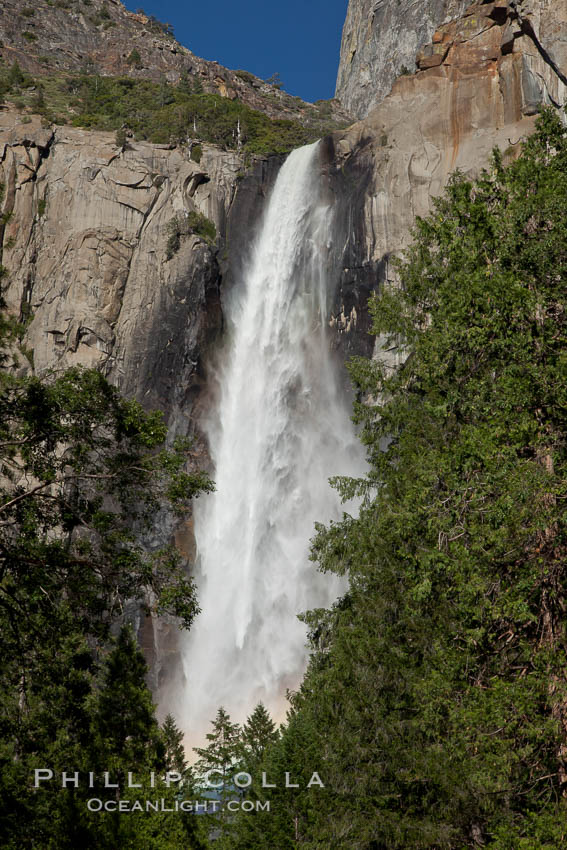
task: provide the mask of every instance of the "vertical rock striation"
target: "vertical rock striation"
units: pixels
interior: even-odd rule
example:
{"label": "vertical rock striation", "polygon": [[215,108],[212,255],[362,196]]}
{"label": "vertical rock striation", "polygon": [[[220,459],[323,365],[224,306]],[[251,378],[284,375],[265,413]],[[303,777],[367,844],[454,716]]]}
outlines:
{"label": "vertical rock striation", "polygon": [[[413,74],[420,49],[429,43],[438,27],[461,16],[468,10],[468,17],[482,16],[483,2],[471,6],[469,0],[350,0],[344,25],[336,90],[336,97],[351,114],[363,119],[390,91],[395,79],[404,74]],[[567,12],[564,0],[515,0],[508,5],[517,17],[516,24],[508,28],[507,38],[514,39],[514,32],[532,33],[541,49],[558,68],[564,67],[567,53]],[[496,10],[495,15],[506,16],[507,1],[502,1],[491,4]],[[437,58],[443,50],[437,45],[432,55]],[[472,25],[468,31],[469,38],[474,38]]]}
{"label": "vertical rock striation", "polygon": [[[395,277],[389,258],[408,246],[415,217],[426,215],[452,173],[457,169],[472,176],[488,165],[492,148],[499,147],[508,159],[515,157],[522,139],[531,133],[541,105],[563,106],[567,97],[567,0],[513,2],[497,1],[471,5],[462,16],[441,26],[417,55],[417,73],[398,77],[390,93],[363,120],[332,136],[331,179],[343,211],[343,273],[334,309],[344,318],[357,311],[358,328],[368,326],[367,314],[360,312],[361,294]],[[343,348],[361,348],[360,338],[343,320],[343,326],[337,325],[337,334],[343,337]]]}
{"label": "vertical rock striation", "polygon": [[340,60],[336,89],[336,98],[354,115],[361,119],[388,94],[395,79],[405,71],[412,73],[415,67],[415,58],[419,49],[430,40],[436,28],[446,20],[457,16],[469,5],[469,0],[350,0],[342,36]]}

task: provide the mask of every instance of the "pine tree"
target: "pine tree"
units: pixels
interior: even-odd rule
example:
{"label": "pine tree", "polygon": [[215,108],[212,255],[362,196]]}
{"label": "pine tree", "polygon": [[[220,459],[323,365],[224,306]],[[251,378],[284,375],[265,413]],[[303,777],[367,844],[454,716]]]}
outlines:
{"label": "pine tree", "polygon": [[246,764],[250,769],[261,762],[265,750],[277,740],[279,736],[277,729],[271,717],[263,704],[259,703],[255,708],[253,712],[248,718],[242,729],[242,740],[244,747]]}
{"label": "pine tree", "polygon": [[227,809],[227,803],[241,794],[234,783],[233,778],[241,768],[241,731],[239,725],[232,722],[226,710],[220,706],[212,723],[212,730],[206,737],[209,743],[205,748],[193,748],[199,758],[194,767],[195,774],[197,778],[197,786],[201,786],[205,797],[214,798],[210,805],[215,808],[211,814],[207,814],[203,819],[221,848],[229,830],[232,818]]}
{"label": "pine tree", "polygon": [[158,732],[151,695],[146,683],[147,666],[130,627],[125,625],[120,631],[116,644],[106,659],[103,672],[102,687],[96,698],[95,715],[96,731],[100,738],[101,748],[117,756],[123,764],[138,765],[153,759],[157,750]]}
{"label": "pine tree", "polygon": [[218,710],[215,718],[212,722],[212,731],[205,736],[210,743],[204,748],[193,748],[199,757],[195,767],[197,775],[203,777],[207,772],[213,770],[217,772],[210,779],[215,784],[222,784],[223,790],[231,785],[231,778],[238,769],[240,750],[240,728],[238,724],[233,723],[225,709],[221,706]]}
{"label": "pine tree", "polygon": [[21,85],[24,81],[24,75],[16,59],[12,65],[8,74],[8,83],[10,87],[15,86]]}
{"label": "pine tree", "polygon": [[183,745],[183,732],[178,728],[172,715],[168,713],[161,728],[161,732],[165,748],[165,762],[167,771],[175,771],[182,775],[186,772],[188,766]]}

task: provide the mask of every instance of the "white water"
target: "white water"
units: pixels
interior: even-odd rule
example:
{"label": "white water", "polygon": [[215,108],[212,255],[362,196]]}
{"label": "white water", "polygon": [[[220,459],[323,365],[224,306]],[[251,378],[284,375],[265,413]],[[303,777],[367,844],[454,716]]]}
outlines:
{"label": "white water", "polygon": [[218,395],[212,417],[206,425],[214,467],[215,493],[195,502],[195,525],[199,570],[199,599],[202,610],[182,648],[186,686],[180,716],[190,745],[201,744],[219,705],[224,705],[235,721],[242,722],[261,698],[277,720],[284,719],[286,687],[297,687],[306,663],[306,628],[295,616],[301,611],[332,603],[341,589],[336,580],[320,574],[307,557],[315,521],[326,522],[341,515],[340,501],[327,482],[332,474],[357,474],[364,469],[363,453],[350,420],[350,405],[339,390],[326,334],[327,294],[331,287],[332,209],[322,201],[318,145],[312,145],[292,152],[280,171],[242,280],[234,286],[229,303],[225,305],[229,342],[218,371]]}

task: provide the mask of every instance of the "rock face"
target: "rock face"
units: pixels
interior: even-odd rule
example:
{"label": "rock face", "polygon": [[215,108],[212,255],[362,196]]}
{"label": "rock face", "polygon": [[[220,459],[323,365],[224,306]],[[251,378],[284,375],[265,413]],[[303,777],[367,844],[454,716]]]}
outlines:
{"label": "rock face", "polygon": [[169,222],[192,211],[203,213],[222,231],[242,163],[238,155],[205,147],[198,166],[184,151],[137,142],[118,150],[111,134],[56,127],[44,130],[36,120],[24,124],[12,112],[0,117],[0,168],[4,189],[3,212],[9,218],[4,231],[3,264],[9,269],[8,305],[12,312],[31,319],[26,338],[38,373],[75,364],[100,367],[128,394],[146,398],[147,405],[158,405],[170,399],[174,381],[178,394],[183,367],[197,356],[205,319],[210,326],[221,321],[215,313],[219,278],[216,256],[204,239],[194,235],[182,239],[180,249],[169,261],[166,257]]}
{"label": "rock face", "polygon": [[436,28],[446,20],[457,17],[469,4],[469,0],[366,0],[350,0],[342,36],[340,60],[336,89],[336,96],[349,112],[359,118],[364,118],[374,106],[388,94],[395,79],[405,72],[412,73],[415,67],[415,60],[418,50],[430,40]]}
{"label": "rock face", "polygon": [[[307,125],[316,123],[311,105],[282,91],[245,71],[232,71],[215,62],[199,58],[176,40],[168,26],[141,12],[129,12],[119,0],[37,0],[27,3],[23,0],[2,0],[0,7],[0,55],[6,63],[18,62],[22,68],[35,76],[63,72],[111,75],[176,83],[183,77],[193,86],[198,80],[204,91],[239,100],[273,118],[295,119]],[[329,105],[329,116],[345,124],[348,117],[336,102]]]}
{"label": "rock face", "polygon": [[[443,35],[447,35],[447,42],[437,41],[427,56],[420,54],[421,49],[431,41],[435,30],[443,24],[459,17],[469,8],[468,17],[485,16],[482,2],[470,7],[469,0],[423,0],[419,4],[413,0],[350,0],[343,32],[336,96],[350,113],[363,119],[389,92],[396,79],[403,74],[413,74],[417,60],[420,69],[442,64],[444,45],[450,40],[450,31],[442,30]],[[510,4],[523,31],[536,36],[542,49],[558,68],[565,68],[566,44],[566,12],[563,0],[518,0]],[[506,14],[507,2],[502,0],[492,4],[495,19]],[[469,23],[469,29],[462,34],[474,40],[474,25]],[[505,37],[514,38],[514,24]],[[473,63],[475,59],[470,53],[470,58]]]}
{"label": "rock face", "polygon": [[[418,73],[398,77],[390,94],[364,120],[333,136],[334,160],[331,172],[339,204],[343,204],[346,236],[343,277],[350,282],[342,313],[348,315],[355,303],[356,292],[367,290],[369,279],[374,279],[374,287],[395,277],[389,261],[392,254],[398,254],[409,244],[414,217],[428,214],[433,198],[440,194],[451,173],[458,169],[473,176],[488,164],[493,147],[500,147],[506,159],[516,157],[521,139],[532,133],[538,108],[544,104],[563,105],[567,96],[567,54],[564,47],[567,34],[567,0],[537,5],[498,1],[472,5],[460,19],[442,26],[417,56]],[[380,354],[395,363],[397,352]]]}

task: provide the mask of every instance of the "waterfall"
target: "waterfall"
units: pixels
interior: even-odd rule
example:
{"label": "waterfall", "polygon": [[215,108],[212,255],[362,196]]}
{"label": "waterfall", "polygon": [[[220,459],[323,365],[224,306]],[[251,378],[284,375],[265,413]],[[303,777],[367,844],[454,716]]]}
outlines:
{"label": "waterfall", "polygon": [[307,557],[315,521],[326,522],[341,515],[340,501],[327,482],[330,475],[363,473],[363,453],[350,420],[350,406],[340,389],[326,331],[327,297],[332,284],[332,207],[322,199],[318,143],[293,151],[280,170],[242,279],[234,285],[225,308],[229,339],[218,370],[218,393],[214,411],[205,425],[214,466],[215,493],[197,500],[194,515],[198,562],[198,585],[201,610],[182,649],[186,691],[183,696],[182,719],[190,746],[201,743],[220,704],[240,723],[261,699],[277,719],[283,719],[286,687],[297,687],[306,662],[306,628],[296,617],[300,611],[331,604],[341,590],[338,580],[320,574]]}

